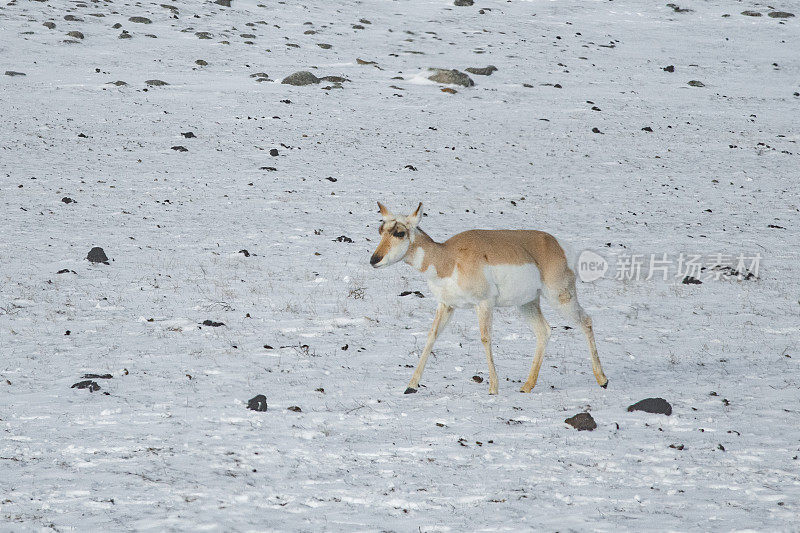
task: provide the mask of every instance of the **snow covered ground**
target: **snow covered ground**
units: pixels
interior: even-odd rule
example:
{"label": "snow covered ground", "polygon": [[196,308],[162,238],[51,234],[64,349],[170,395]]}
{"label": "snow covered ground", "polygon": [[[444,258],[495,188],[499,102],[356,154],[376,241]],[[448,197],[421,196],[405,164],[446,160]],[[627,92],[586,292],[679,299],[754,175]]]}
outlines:
{"label": "snow covered ground", "polygon": [[[0,530],[195,531],[733,530],[796,531],[800,526],[800,352],[799,19],[768,17],[770,11],[800,11],[788,0],[769,6],[748,0],[682,0],[676,8],[646,0],[478,1],[469,8],[445,0],[302,2],[232,0],[232,7],[186,0],[157,2],[12,0],[0,7],[0,70],[26,74],[0,76]],[[436,305],[421,276],[404,265],[374,272],[367,262],[377,237],[377,200],[400,212],[425,202],[424,229],[438,241],[467,228],[532,228],[550,231],[579,250],[594,249],[610,261],[606,278],[578,286],[582,302],[592,316],[609,389],[596,387],[583,336],[546,307],[553,333],[538,384],[530,396],[516,392],[530,367],[535,337],[512,309],[495,313],[495,350],[501,393],[490,398],[484,358],[474,313],[458,312],[434,349],[418,394],[404,395]],[[614,280],[616,266],[631,254],[682,254],[761,254],[758,279],[703,279],[703,284],[684,284],[673,270],[668,280]],[[470,75],[476,86],[447,93],[421,75],[429,67],[464,68],[497,66],[492,76]],[[626,411],[627,406],[645,397],[664,397],[674,406],[671,416]],[[350,80],[298,87],[278,83],[300,69]],[[563,419],[589,411],[599,428],[578,433]],[[70,387],[88,373],[111,374],[96,392]],[[106,250],[108,266],[84,259],[94,245]],[[264,393],[268,411],[246,410],[247,399]]]}

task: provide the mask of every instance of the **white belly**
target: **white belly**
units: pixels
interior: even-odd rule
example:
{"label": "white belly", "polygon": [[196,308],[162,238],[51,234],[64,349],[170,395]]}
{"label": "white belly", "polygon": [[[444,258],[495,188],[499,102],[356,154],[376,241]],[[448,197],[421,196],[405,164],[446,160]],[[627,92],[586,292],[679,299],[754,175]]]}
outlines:
{"label": "white belly", "polygon": [[488,300],[493,306],[520,306],[533,300],[538,296],[542,286],[539,270],[535,265],[487,265],[484,269],[485,283],[468,283],[462,284],[468,287],[480,286],[484,289],[480,294],[464,289],[459,283],[459,271],[455,269],[450,277],[440,278],[435,275],[428,276],[429,287],[439,302],[457,308],[472,307],[484,300]]}
{"label": "white belly", "polygon": [[439,302],[443,303],[446,305],[458,308],[472,307],[479,303],[480,299],[474,295],[462,289],[458,283],[458,270],[454,268],[451,277],[440,278],[435,275],[428,277],[428,283],[431,290]]}
{"label": "white belly", "polygon": [[523,265],[487,265],[484,270],[486,278],[494,297],[494,306],[519,306],[534,300],[538,295],[542,287],[540,272],[534,264],[527,264]]}

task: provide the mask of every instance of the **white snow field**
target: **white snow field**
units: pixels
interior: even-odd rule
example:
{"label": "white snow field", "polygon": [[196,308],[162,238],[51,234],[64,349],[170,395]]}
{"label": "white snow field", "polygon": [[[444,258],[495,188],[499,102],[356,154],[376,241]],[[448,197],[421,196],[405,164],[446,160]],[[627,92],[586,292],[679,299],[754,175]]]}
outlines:
{"label": "white snow field", "polygon": [[[207,1],[3,1],[0,17],[0,133],[0,531],[800,531],[800,231],[800,19],[768,13],[800,11],[795,1],[680,0],[677,6],[643,0],[482,1],[460,8],[446,0],[298,2],[232,0],[230,8]],[[583,304],[592,317],[609,388],[596,386],[582,332],[545,305],[553,331],[537,387],[528,395],[517,392],[531,365],[536,337],[513,308],[495,312],[494,345],[501,394],[489,397],[486,365],[474,312],[459,310],[437,343],[417,394],[404,395],[437,305],[422,276],[404,264],[376,271],[368,265],[380,221],[375,200],[405,214],[424,201],[423,228],[438,241],[469,228],[528,228],[549,231],[578,250],[593,249],[610,263],[605,278],[577,287]],[[684,284],[676,265],[681,253],[701,255],[707,269],[714,254],[760,258],[757,276],[713,278],[703,270],[700,284]],[[459,70],[490,65],[499,70],[452,94],[426,79],[429,66]],[[627,406],[652,396],[671,402],[672,416],[627,411]],[[301,87],[279,83],[297,70],[346,78]],[[667,279],[645,279],[651,253],[673,262]],[[635,254],[646,258],[642,275],[618,281],[618,267]],[[96,390],[70,388],[88,373],[113,375]],[[589,411],[599,427],[578,432],[563,420]],[[259,393],[267,396],[267,412],[247,410],[247,401]],[[85,259],[95,245],[104,248],[109,265]]]}

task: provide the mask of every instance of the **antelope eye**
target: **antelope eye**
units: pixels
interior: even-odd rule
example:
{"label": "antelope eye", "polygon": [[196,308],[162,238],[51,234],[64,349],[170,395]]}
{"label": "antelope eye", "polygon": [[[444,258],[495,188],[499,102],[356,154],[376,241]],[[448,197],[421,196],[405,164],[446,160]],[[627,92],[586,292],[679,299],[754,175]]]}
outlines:
{"label": "antelope eye", "polygon": [[397,232],[393,235],[398,238],[403,238],[405,236],[405,232],[401,231],[402,232]]}

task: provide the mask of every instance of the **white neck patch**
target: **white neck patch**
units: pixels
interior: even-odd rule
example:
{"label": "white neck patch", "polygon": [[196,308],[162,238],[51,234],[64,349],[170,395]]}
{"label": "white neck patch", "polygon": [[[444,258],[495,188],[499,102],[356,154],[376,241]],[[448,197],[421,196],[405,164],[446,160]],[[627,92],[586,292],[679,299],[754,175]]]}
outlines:
{"label": "white neck patch", "polygon": [[421,247],[417,247],[415,251],[414,256],[411,262],[411,264],[415,269],[420,270],[422,269],[423,261],[425,253]]}

